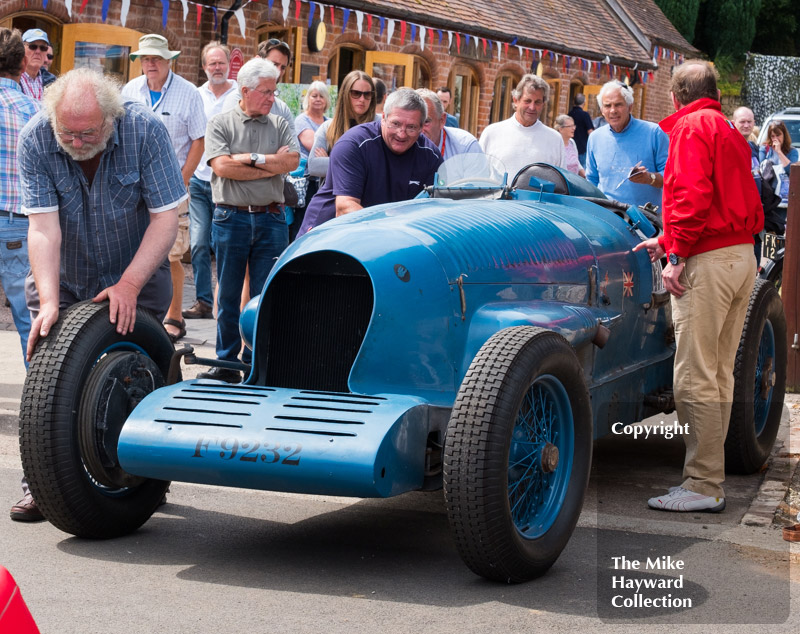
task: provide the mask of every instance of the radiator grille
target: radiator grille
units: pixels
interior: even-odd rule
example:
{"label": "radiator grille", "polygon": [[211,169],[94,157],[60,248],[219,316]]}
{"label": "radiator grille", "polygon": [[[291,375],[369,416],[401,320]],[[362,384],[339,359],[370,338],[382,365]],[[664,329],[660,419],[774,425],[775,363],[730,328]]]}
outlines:
{"label": "radiator grille", "polygon": [[258,332],[259,382],[276,387],[326,391],[349,392],[347,379],[368,327],[373,307],[372,284],[364,268],[356,260],[341,254],[324,252],[298,258],[282,269],[270,283],[259,317]]}

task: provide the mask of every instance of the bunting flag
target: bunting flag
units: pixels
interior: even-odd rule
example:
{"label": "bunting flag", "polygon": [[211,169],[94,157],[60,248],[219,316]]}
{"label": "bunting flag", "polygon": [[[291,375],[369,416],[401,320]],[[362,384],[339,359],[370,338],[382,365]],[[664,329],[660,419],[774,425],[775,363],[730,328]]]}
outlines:
{"label": "bunting flag", "polygon": [[411,26],[411,42],[413,43],[416,38],[417,25],[416,27],[416,25],[412,23]]}
{"label": "bunting flag", "polygon": [[[501,45],[499,41],[495,41],[495,42],[497,49],[497,56],[499,62],[501,58]],[[507,58],[507,56],[508,42],[505,45],[505,52]]]}
{"label": "bunting flag", "polygon": [[343,22],[341,32],[343,33],[345,32],[350,15],[350,9],[343,9]]}
{"label": "bunting flag", "polygon": [[372,14],[367,14],[367,31],[371,33],[372,29],[373,18]]}
{"label": "bunting flag", "polygon": [[295,20],[299,20],[301,9],[301,0],[295,0]]}
{"label": "bunting flag", "polygon": [[122,0],[121,8],[120,13],[120,17],[121,25],[125,28],[130,5],[130,0]]}
{"label": "bunting flag", "polygon": [[469,51],[470,42],[470,38],[471,39],[469,34],[465,34],[465,44],[467,52]]}
{"label": "bunting flag", "polygon": [[72,0],[64,0],[65,7],[67,11],[69,17],[72,18]]}
{"label": "bunting flag", "polygon": [[483,48],[483,54],[486,55],[487,42],[485,38],[481,38],[481,40]]}
{"label": "bunting flag", "polygon": [[[218,21],[218,15],[217,8],[215,7],[210,7],[212,8],[214,21],[213,27],[213,31],[216,32],[217,31]],[[288,6],[288,0],[286,0],[287,2],[287,8]]]}
{"label": "bunting flag", "polygon": [[162,6],[162,28],[166,28],[168,16],[169,6],[169,0],[161,0]]}
{"label": "bunting flag", "polygon": [[311,28],[316,7],[315,3],[311,1],[308,19],[308,23],[307,28]]}
{"label": "bunting flag", "polygon": [[82,0],[82,2],[79,11],[82,15],[88,2],[88,0]]}
{"label": "bunting flag", "polygon": [[288,17],[289,9],[289,4],[290,0],[281,0],[282,4],[282,14],[283,22],[285,23]]}
{"label": "bunting flag", "polygon": [[[43,8],[45,9],[47,8],[48,0],[43,0]],[[27,7],[27,2],[26,5]],[[105,22],[105,19],[104,20]]]}
{"label": "bunting flag", "polygon": [[334,7],[332,6],[330,7],[331,21],[331,26],[333,27],[335,23],[334,20],[335,20],[335,16]]}
{"label": "bunting flag", "polygon": [[[188,4],[188,0],[181,0],[182,7],[183,11],[183,21],[185,22],[187,18],[189,10]],[[242,34],[244,38],[244,31]]]}
{"label": "bunting flag", "polygon": [[275,0],[269,0],[268,3],[268,8],[271,13],[273,7],[274,1]]}
{"label": "bunting flag", "polygon": [[362,35],[363,23],[363,19],[364,15],[362,11],[356,10],[355,12],[356,14],[357,30],[360,37]]}
{"label": "bunting flag", "polygon": [[400,22],[401,26],[400,35],[400,43],[403,44],[405,40],[406,31],[407,29],[407,25],[406,21],[402,20]]}
{"label": "bunting flag", "polygon": [[388,44],[391,40],[394,32],[395,26],[395,21],[393,20],[388,20],[387,31],[387,42]]}
{"label": "bunting flag", "polygon": [[201,23],[201,19],[202,7],[199,3],[196,6],[196,25],[199,29]]}
{"label": "bunting flag", "polygon": [[233,12],[239,22],[240,30],[242,38],[245,38],[246,34],[246,21],[243,8],[240,8]]}
{"label": "bunting flag", "polygon": [[443,37],[443,32],[441,29],[437,29],[438,39],[438,44],[441,45]]}
{"label": "bunting flag", "polygon": [[448,31],[448,51],[451,49],[452,45],[453,33],[452,31]]}
{"label": "bunting flag", "polygon": [[[101,16],[104,23],[106,22],[109,8],[110,0],[103,0],[101,11]],[[46,0],[45,1],[42,6],[46,9]]]}
{"label": "bunting flag", "polygon": [[456,34],[457,50],[460,54],[460,35],[457,31]]}
{"label": "bunting flag", "polygon": [[383,34],[385,27],[386,19],[383,17],[379,17],[380,29],[379,34],[380,38]]}
{"label": "bunting flag", "polygon": [[420,44],[421,50],[425,51],[424,50],[425,46],[426,31],[428,30],[424,27],[420,27]]}

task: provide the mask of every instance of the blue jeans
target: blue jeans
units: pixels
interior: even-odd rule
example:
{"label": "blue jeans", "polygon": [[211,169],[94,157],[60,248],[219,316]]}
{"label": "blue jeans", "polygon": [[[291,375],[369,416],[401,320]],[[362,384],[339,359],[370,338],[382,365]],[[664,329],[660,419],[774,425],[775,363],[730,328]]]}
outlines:
{"label": "blue jeans", "polygon": [[27,239],[29,222],[26,216],[15,214],[10,217],[0,216],[0,279],[6,296],[9,300],[13,319],[20,338],[24,359],[31,322],[30,314],[26,305],[25,288],[25,279],[30,269]]}
{"label": "blue jeans", "polygon": [[211,227],[214,207],[210,182],[204,181],[192,176],[189,183],[190,202],[189,200],[190,230],[191,260],[196,290],[196,299],[200,300],[209,305],[213,305],[213,297],[211,275]]}
{"label": "blue jeans", "polygon": [[578,157],[580,165],[585,169],[586,165],[586,158],[587,154],[584,152],[583,154],[579,154]]}
{"label": "blue jeans", "polygon": [[[288,245],[288,229],[283,211],[277,214],[269,213],[249,213],[218,206],[213,210],[212,237],[216,253],[218,288],[218,306],[216,352],[219,360],[236,361],[241,348],[239,324],[241,294],[247,265],[249,264],[251,298],[261,294],[268,275],[277,258]],[[251,351],[246,347],[242,353],[242,361],[248,364],[251,360]]]}

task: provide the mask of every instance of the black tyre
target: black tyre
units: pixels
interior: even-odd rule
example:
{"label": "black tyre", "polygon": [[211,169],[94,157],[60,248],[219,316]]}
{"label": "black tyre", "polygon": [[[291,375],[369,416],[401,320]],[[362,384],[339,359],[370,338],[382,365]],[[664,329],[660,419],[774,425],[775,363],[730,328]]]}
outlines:
{"label": "black tyre", "polygon": [[782,285],[782,279],[783,259],[775,261],[774,266],[769,275],[767,279],[770,283],[774,285],[776,289],[780,292]]}
{"label": "black tyre", "polygon": [[47,519],[59,529],[78,536],[92,538],[110,538],[134,531],[152,515],[168,487],[168,482],[139,478],[126,474],[116,462],[116,442],[123,424],[131,410],[146,394],[163,384],[174,349],[162,324],[146,309],[138,308],[134,331],[122,338],[109,322],[108,303],[83,302],[65,309],[48,336],[40,341],[31,362],[23,390],[20,412],[20,446],[23,468],[35,500]]}
{"label": "black tyre", "polygon": [[577,357],[567,341],[554,332],[532,327],[513,327],[498,332],[485,343],[473,361],[459,390],[447,430],[443,470],[445,498],[449,521],[460,556],[473,572],[489,579],[512,583],[527,581],[545,573],[563,551],[578,521],[589,477],[592,447],[592,416],[589,396]]}
{"label": "black tyre", "polygon": [[726,472],[738,474],[749,474],[757,472],[768,459],[779,428],[784,401],[787,363],[786,324],[782,301],[774,285],[767,280],[757,279],[751,297],[734,367],[735,384],[731,419],[725,445]]}

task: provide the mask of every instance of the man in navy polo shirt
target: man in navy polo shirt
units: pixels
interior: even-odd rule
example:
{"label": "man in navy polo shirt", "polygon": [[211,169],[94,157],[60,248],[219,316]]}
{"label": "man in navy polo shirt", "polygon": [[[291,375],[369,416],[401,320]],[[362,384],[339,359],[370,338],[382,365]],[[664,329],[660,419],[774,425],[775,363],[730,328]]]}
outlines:
{"label": "man in navy polo shirt", "polygon": [[431,185],[437,169],[442,162],[441,155],[433,143],[420,133],[427,114],[427,107],[424,100],[411,88],[403,88],[394,92],[386,99],[382,120],[354,126],[340,138],[332,150],[325,183],[309,204],[299,235],[335,217],[374,205],[412,199],[427,185]]}

